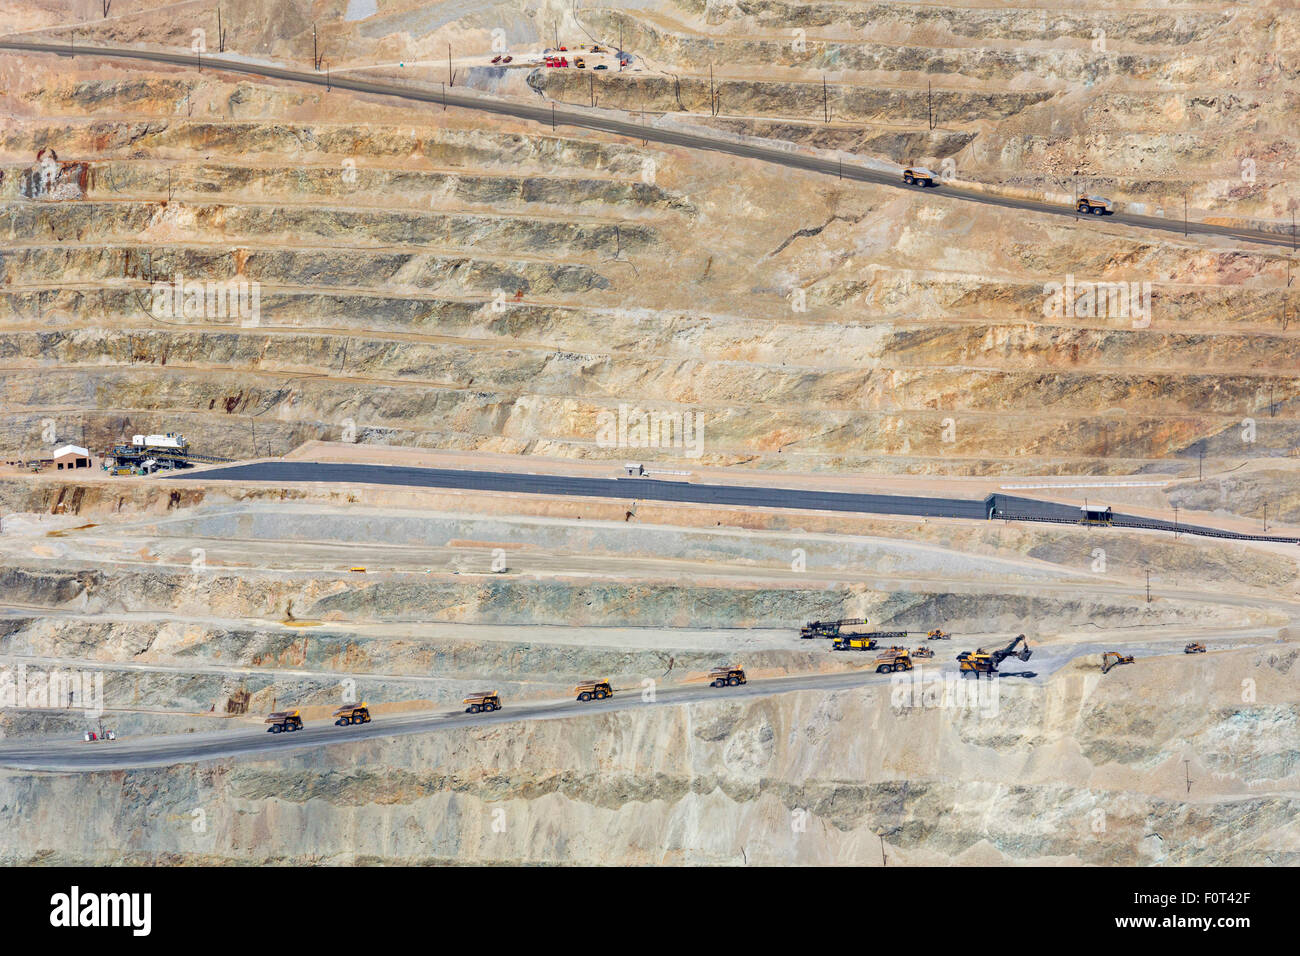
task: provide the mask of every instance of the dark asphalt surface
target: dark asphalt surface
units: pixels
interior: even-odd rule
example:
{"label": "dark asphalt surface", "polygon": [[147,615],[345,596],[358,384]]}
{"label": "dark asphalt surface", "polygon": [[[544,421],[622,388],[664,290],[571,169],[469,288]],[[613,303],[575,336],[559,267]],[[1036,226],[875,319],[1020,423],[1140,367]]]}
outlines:
{"label": "dark asphalt surface", "polygon": [[558,475],[473,471],[360,464],[270,461],[210,469],[196,475],[174,474],[168,478],[207,481],[321,482],[343,484],[367,483],[499,492],[664,501],[714,505],[804,509],[881,514],[984,519],[987,515],[983,500],[812,491],[808,490],[690,483],[650,478],[592,478]]}
{"label": "dark asphalt surface", "polygon": [[[295,461],[268,461],[210,469],[193,475],[175,474],[164,477],[175,480],[272,482],[291,483],[378,484],[526,494],[536,494],[689,503],[734,507],[748,507],[984,520],[989,518],[1077,523],[1080,515],[1078,506],[998,494],[979,499],[814,491],[802,489],[707,484],[649,478],[596,478],[515,472],[493,472],[360,464]],[[1115,513],[1114,526],[1165,531],[1229,539],[1300,543],[1300,538],[1272,535],[1250,535],[1152,518]]]}
{"label": "dark asphalt surface", "polygon": [[[705,134],[665,129],[567,108],[536,106],[488,97],[429,90],[344,76],[339,77],[242,62],[216,56],[160,52],[125,48],[92,47],[2,39],[0,49],[65,56],[95,56],[210,69],[394,97],[421,102],[482,111],[533,121],[541,124],[589,129],[673,146],[714,151],[863,182],[915,190],[901,181],[901,175],[802,154],[791,150],[747,144]],[[960,186],[945,185],[931,191],[936,195],[1016,210],[1030,211],[1091,221],[1109,221],[1168,233],[1231,238],[1242,242],[1296,248],[1296,236],[1288,232],[1273,232],[1123,213],[1105,217],[1078,216],[1072,206],[987,194]]]}

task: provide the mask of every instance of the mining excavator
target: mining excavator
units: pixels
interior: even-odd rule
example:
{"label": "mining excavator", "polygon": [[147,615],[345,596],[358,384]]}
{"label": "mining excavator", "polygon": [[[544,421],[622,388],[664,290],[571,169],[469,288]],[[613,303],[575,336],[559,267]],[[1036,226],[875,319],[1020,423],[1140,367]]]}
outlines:
{"label": "mining excavator", "polygon": [[[985,651],[982,647],[973,652],[962,652],[957,657],[962,677],[972,672],[978,680],[980,674],[987,674],[991,677],[997,673],[999,665],[1008,657],[1016,657],[1023,661],[1027,661],[1032,653],[1024,634],[1020,634],[1004,648],[992,651]],[[1024,646],[1017,651],[1017,646],[1023,642]]]}
{"label": "mining excavator", "polygon": [[1122,655],[1118,652],[1112,651],[1108,651],[1103,654],[1102,663],[1102,673],[1104,674],[1114,667],[1123,664],[1130,664],[1134,662],[1134,657],[1131,655]]}

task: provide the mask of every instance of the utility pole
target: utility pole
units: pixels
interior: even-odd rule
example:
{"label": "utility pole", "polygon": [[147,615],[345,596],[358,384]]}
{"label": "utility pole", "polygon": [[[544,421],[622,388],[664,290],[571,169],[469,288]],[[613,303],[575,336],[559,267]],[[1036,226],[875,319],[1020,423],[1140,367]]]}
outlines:
{"label": "utility pole", "polygon": [[454,86],[454,74],[452,68],[452,59],[451,44],[448,43],[448,86]]}
{"label": "utility pole", "polygon": [[313,22],[313,58],[314,70],[319,72],[320,66],[320,61],[318,53],[317,40],[317,33],[316,24]]}
{"label": "utility pole", "polygon": [[823,79],[823,95],[824,117],[824,122],[829,123],[828,91],[826,78],[824,74]]}
{"label": "utility pole", "polygon": [[1266,532],[1268,531],[1267,518],[1267,500],[1265,500],[1263,506],[1263,531]]}
{"label": "utility pole", "polygon": [[1188,201],[1186,191],[1184,194],[1184,231],[1185,239],[1188,235]]}
{"label": "utility pole", "polygon": [[1187,793],[1190,793],[1190,790],[1192,782],[1190,778],[1190,760],[1186,759],[1184,761]]}
{"label": "utility pole", "polygon": [[1205,449],[1204,448],[1204,444],[1202,443],[1199,448],[1198,465],[1198,481],[1203,480],[1203,465]]}
{"label": "utility pole", "polygon": [[1173,507],[1174,513],[1174,527],[1175,539],[1178,535],[1178,516],[1179,506],[1175,504]]}
{"label": "utility pole", "polygon": [[930,130],[933,131],[935,127],[935,123],[933,118],[932,99],[932,81],[927,80],[927,103],[928,125]]}
{"label": "utility pole", "polygon": [[1149,569],[1146,573],[1146,603],[1151,603],[1150,582],[1150,574]]}

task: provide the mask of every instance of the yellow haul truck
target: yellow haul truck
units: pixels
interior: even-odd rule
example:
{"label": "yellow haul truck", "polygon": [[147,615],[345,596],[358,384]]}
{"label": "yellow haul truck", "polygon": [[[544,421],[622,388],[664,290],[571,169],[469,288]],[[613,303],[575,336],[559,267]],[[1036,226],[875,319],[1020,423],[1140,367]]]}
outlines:
{"label": "yellow haul truck", "polygon": [[303,725],[299,710],[294,710],[274,712],[269,715],[265,722],[269,725],[266,732],[275,733],[290,732],[302,729]]}
{"label": "yellow haul truck", "polygon": [[475,714],[500,710],[502,705],[497,691],[475,693],[466,697],[462,702],[467,705],[466,713]]}
{"label": "yellow haul truck", "polygon": [[607,680],[581,682],[574,690],[577,700],[583,702],[608,698],[613,696],[613,689]]}
{"label": "yellow haul truck", "polygon": [[348,705],[338,708],[333,714],[335,726],[344,726],[367,723],[371,721],[371,716],[366,702],[360,704]]}
{"label": "yellow haul truck", "polygon": [[1080,214],[1089,214],[1102,216],[1114,213],[1114,203],[1107,198],[1095,195],[1082,194],[1077,198],[1076,209]]}
{"label": "yellow haul truck", "polygon": [[743,668],[731,666],[724,666],[711,669],[709,676],[710,687],[736,686],[748,683]]}
{"label": "yellow haul truck", "polygon": [[886,673],[898,671],[908,671],[914,668],[909,652],[903,648],[890,648],[875,659],[873,666],[877,673]]}

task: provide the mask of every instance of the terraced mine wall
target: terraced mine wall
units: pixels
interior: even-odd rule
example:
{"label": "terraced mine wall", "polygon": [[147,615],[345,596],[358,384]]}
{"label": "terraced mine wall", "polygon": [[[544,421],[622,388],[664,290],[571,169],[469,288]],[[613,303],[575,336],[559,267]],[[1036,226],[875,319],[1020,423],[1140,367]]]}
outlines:
{"label": "terraced mine wall", "polygon": [[[348,744],[276,759],[105,774],[0,774],[0,858],[7,863],[440,863],[804,863],[879,864],[882,841],[890,864],[999,863],[1296,865],[1295,851],[1272,842],[1295,815],[1294,709],[1266,703],[1294,673],[1295,652],[1247,654],[1229,676],[1203,661],[1178,662],[1139,682],[1121,670],[1101,681],[1094,668],[1065,675],[1048,687],[1003,687],[993,715],[978,708],[895,707],[888,687],[852,694],[799,693],[753,701],[712,703]],[[1261,704],[1229,704],[1244,673],[1258,681]],[[1183,688],[1158,710],[1148,705],[1152,677]],[[71,818],[29,809],[69,805],[96,808]],[[1181,791],[1187,754],[1196,783],[1191,802]],[[192,828],[195,808],[205,811],[206,828]]]}

